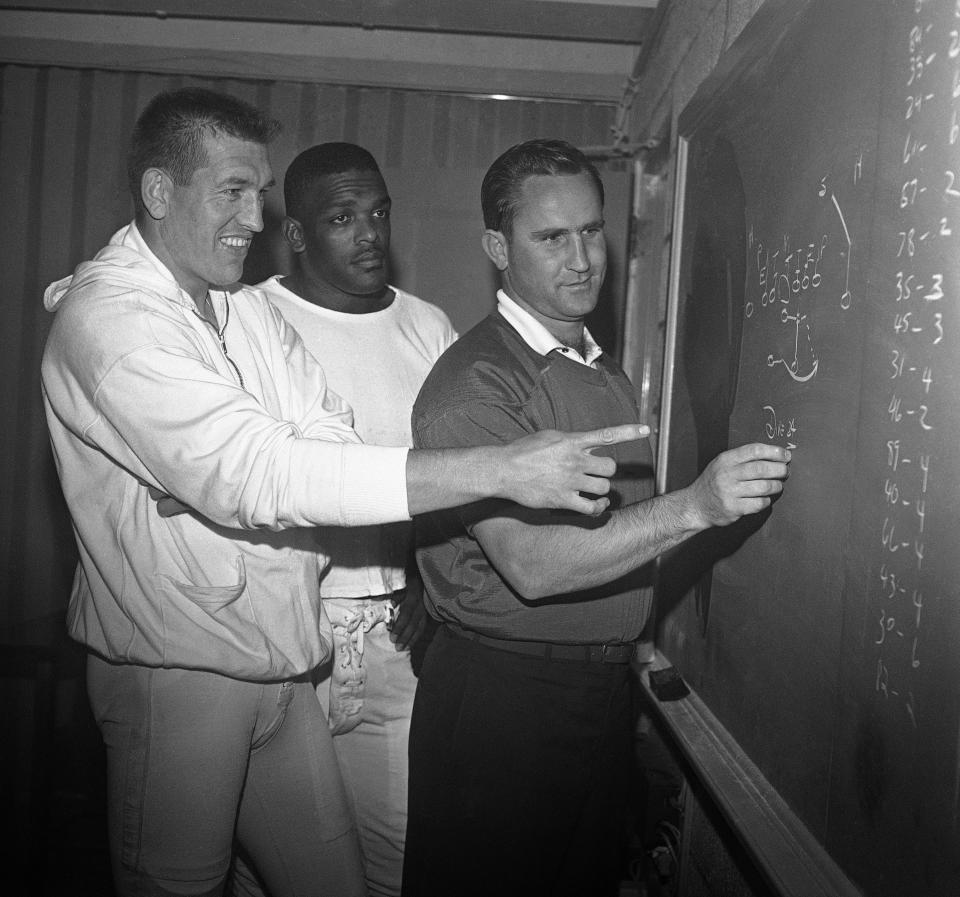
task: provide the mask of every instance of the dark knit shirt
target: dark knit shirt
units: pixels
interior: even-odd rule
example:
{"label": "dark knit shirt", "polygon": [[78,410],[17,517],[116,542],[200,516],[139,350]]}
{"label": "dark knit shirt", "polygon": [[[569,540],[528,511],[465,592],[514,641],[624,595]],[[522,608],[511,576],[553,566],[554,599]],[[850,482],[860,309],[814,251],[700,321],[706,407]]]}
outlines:
{"label": "dark knit shirt", "polygon": [[[631,383],[616,363],[603,354],[593,369],[554,351],[545,356],[533,350],[500,314],[494,312],[443,353],[424,383],[413,410],[413,443],[420,448],[460,447],[504,443],[540,430],[582,431],[640,421]],[[418,521],[419,561],[427,595],[427,604],[433,617],[491,637],[569,643],[600,643],[633,640],[639,635],[650,609],[650,568],[645,568],[600,587],[532,601],[524,600],[497,574],[472,533],[473,525],[483,518],[521,513],[525,521],[589,528],[604,527],[610,515],[591,518],[571,512],[521,510],[510,502],[492,500],[422,516]],[[652,493],[650,449],[646,440],[597,450],[616,459],[619,468],[610,495],[612,509],[649,497]],[[531,556],[530,565],[544,562]]]}

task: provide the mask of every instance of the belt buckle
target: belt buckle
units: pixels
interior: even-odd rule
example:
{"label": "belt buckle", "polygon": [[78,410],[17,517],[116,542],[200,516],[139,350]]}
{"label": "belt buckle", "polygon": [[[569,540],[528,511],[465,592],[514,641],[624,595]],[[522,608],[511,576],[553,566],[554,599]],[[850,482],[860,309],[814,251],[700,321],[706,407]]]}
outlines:
{"label": "belt buckle", "polygon": [[625,647],[623,644],[611,645],[605,642],[601,647],[601,655],[600,659],[602,663],[617,663],[621,662],[619,652]]}

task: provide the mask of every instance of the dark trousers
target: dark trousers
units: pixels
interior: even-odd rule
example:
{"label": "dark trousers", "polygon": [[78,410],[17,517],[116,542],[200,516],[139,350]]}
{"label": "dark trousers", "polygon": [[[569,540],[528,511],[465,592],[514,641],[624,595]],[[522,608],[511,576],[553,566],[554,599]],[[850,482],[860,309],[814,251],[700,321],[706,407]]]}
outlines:
{"label": "dark trousers", "polygon": [[464,639],[441,627],[427,652],[418,685],[411,724],[409,810],[403,884],[403,897],[435,897],[569,895],[591,897],[617,893],[627,832],[626,810],[633,778],[635,715],[633,677],[629,665],[554,661],[514,654]]}

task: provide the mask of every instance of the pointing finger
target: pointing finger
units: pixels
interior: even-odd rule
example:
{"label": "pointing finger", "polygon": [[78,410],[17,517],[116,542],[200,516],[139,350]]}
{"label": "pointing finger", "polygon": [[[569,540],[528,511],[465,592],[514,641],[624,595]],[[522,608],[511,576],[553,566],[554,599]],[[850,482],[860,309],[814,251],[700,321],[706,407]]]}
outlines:
{"label": "pointing finger", "polygon": [[650,426],[642,424],[627,424],[580,433],[579,442],[586,448],[598,447],[632,441],[648,437],[650,433]]}

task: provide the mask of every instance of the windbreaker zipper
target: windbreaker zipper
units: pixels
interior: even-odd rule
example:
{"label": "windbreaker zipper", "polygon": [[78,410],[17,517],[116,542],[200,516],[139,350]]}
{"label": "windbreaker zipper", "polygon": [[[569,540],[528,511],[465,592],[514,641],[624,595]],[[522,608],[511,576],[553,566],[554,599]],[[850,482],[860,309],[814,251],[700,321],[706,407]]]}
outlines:
{"label": "windbreaker zipper", "polygon": [[194,308],[194,313],[206,324],[214,329],[219,341],[224,356],[235,372],[238,378],[241,388],[245,390],[245,385],[243,376],[238,366],[229,354],[225,339],[225,331],[229,322],[230,312],[229,298],[225,297],[225,306],[226,312],[223,327],[218,329],[207,319],[201,315]]}

